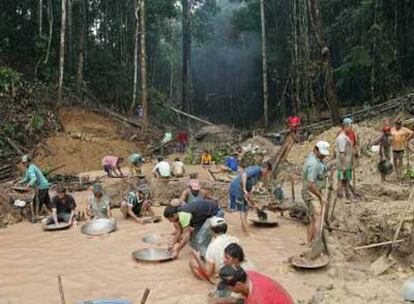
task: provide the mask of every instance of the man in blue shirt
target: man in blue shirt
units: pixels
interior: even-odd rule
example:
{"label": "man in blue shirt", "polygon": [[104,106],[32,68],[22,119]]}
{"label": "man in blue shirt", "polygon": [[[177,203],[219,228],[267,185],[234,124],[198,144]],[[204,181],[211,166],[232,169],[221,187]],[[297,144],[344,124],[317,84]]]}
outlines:
{"label": "man in blue shirt", "polygon": [[248,233],[247,224],[247,213],[250,205],[251,207],[255,207],[255,205],[251,199],[251,192],[254,186],[259,180],[263,180],[269,177],[272,171],[272,165],[268,162],[264,162],[261,167],[259,166],[252,166],[248,167],[240,174],[233,180],[230,186],[229,198],[230,202],[230,210],[232,211],[236,210],[240,212],[241,225],[244,232]]}
{"label": "man in blue shirt", "polygon": [[25,184],[25,188],[28,192],[32,187],[35,191],[35,195],[31,204],[32,210],[32,222],[35,222],[39,217],[43,204],[45,204],[48,210],[51,210],[51,206],[49,194],[48,192],[49,188],[49,183],[41,171],[36,165],[32,163],[30,157],[27,155],[23,155],[21,160],[23,165],[26,169],[25,175],[19,184]]}

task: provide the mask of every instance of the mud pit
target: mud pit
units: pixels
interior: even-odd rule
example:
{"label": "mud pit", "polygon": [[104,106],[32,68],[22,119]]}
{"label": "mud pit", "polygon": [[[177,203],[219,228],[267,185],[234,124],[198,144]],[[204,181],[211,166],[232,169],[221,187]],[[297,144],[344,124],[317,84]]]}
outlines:
{"label": "mud pit", "polygon": [[[140,225],[124,219],[117,208],[113,212],[118,222],[118,231],[106,236],[92,238],[81,234],[79,224],[66,231],[50,233],[42,232],[40,224],[23,223],[0,230],[2,249],[0,253],[0,304],[41,303],[59,303],[57,275],[61,274],[67,303],[100,298],[120,298],[137,302],[146,287],[152,289],[147,303],[207,303],[207,293],[213,287],[193,278],[187,265],[192,252],[186,247],[178,260],[161,264],[144,264],[135,262],[130,255],[135,250],[152,246],[142,242],[142,238],[149,233],[163,234],[172,231],[171,225],[165,220],[157,224]],[[327,268],[311,272],[293,270],[287,262],[288,258],[305,250],[305,226],[278,214],[269,214],[281,224],[278,228],[266,229],[251,227],[251,236],[246,236],[241,232],[238,214],[226,214],[231,234],[238,237],[248,257],[258,270],[277,280],[286,287],[299,304],[328,304],[403,303],[400,292],[403,281],[413,275],[410,267],[397,265],[380,277],[373,276],[369,271],[369,266],[382,252],[383,248],[354,252],[353,247],[371,242],[386,241],[391,239],[401,212],[407,207],[408,186],[389,183],[382,187],[378,186],[379,177],[375,170],[376,157],[363,157],[358,174],[358,188],[366,201],[350,204],[339,201],[333,226],[359,232],[354,234],[333,231],[328,238],[331,262]],[[66,128],[65,133],[49,139],[47,149],[53,149],[53,154],[46,153],[35,160],[41,165],[66,163],[65,172],[82,172],[93,169],[100,169],[100,161],[105,154],[112,153],[125,155],[137,148],[135,144],[121,139],[119,133],[113,133],[118,126],[106,118],[79,111],[62,117]],[[157,204],[165,203],[177,196],[186,185],[188,177],[167,183],[151,180]],[[214,182],[208,172],[197,166],[188,166],[188,173],[197,173],[204,186],[225,205],[229,184]],[[133,185],[133,180],[104,179],[104,186],[116,204]],[[295,166],[284,164],[282,175],[290,176],[293,170],[299,178],[303,156],[312,148],[312,144],[296,147],[289,160]],[[89,191],[74,192],[80,210],[84,209]],[[406,236],[411,230],[408,222],[402,229],[402,236]],[[145,164],[144,172],[149,177],[153,164]],[[102,170],[86,174],[92,176],[101,176]],[[296,194],[300,194],[300,182],[296,181]],[[164,208],[156,207],[156,213],[161,215]],[[290,187],[285,184],[285,192],[289,197]],[[81,138],[72,137],[81,131]],[[334,134],[330,129],[327,134]]]}

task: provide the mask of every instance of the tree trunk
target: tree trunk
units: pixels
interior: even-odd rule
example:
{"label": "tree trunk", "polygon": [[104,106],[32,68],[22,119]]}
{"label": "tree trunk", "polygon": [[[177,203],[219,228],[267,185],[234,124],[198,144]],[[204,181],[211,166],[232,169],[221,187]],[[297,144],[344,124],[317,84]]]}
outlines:
{"label": "tree trunk", "polygon": [[53,32],[53,13],[52,0],[49,0],[48,3],[48,13],[49,27],[49,31],[48,44],[46,53],[45,58],[43,62],[43,64],[47,64],[50,52],[52,38]]}
{"label": "tree trunk", "polygon": [[263,87],[263,97],[264,125],[265,129],[268,129],[269,125],[268,118],[268,93],[267,72],[267,64],[266,43],[266,36],[265,17],[264,4],[264,0],[260,0],[261,12],[261,27],[262,33],[261,31],[262,43],[262,59]]}
{"label": "tree trunk", "polygon": [[191,33],[190,10],[190,0],[181,0],[182,8],[182,20],[183,52],[183,59],[182,82],[182,107],[183,111],[188,111],[190,104],[190,91],[191,57]]}
{"label": "tree trunk", "polygon": [[87,25],[86,22],[86,0],[80,0],[79,9],[80,27],[78,41],[78,62],[75,87],[76,93],[80,98],[82,93],[82,88],[84,76],[85,47],[86,33],[86,29]]}
{"label": "tree trunk", "polygon": [[62,88],[63,84],[64,68],[64,61],[65,43],[65,39],[66,17],[66,0],[61,0],[61,7],[62,13],[61,20],[60,47],[59,72],[58,93],[58,106],[60,106],[62,102]]}
{"label": "tree trunk", "polygon": [[336,125],[341,123],[341,118],[337,99],[336,90],[335,84],[333,76],[333,71],[330,54],[330,51],[325,40],[324,35],[321,15],[320,14],[320,9],[319,0],[309,0],[309,12],[310,22],[313,29],[315,35],[316,41],[320,49],[320,56],[323,62],[323,66],[325,74],[325,92],[326,100],[328,104],[331,115],[332,123]]}
{"label": "tree trunk", "polygon": [[136,106],[137,94],[137,90],[138,68],[138,57],[139,41],[139,37],[140,19],[139,21],[140,0],[137,0],[136,5],[135,15],[136,19],[136,24],[134,42],[135,40],[134,53],[134,66],[133,87],[133,91],[132,100],[129,113],[131,117],[132,116],[134,112],[134,110]]}
{"label": "tree trunk", "polygon": [[146,58],[146,40],[145,17],[145,0],[140,0],[140,17],[141,15],[140,22],[140,34],[141,66],[141,101],[143,112],[144,130],[147,131],[148,121],[148,115],[147,92],[147,81]]}
{"label": "tree trunk", "polygon": [[43,0],[39,0],[39,4],[38,13],[39,14],[38,19],[39,25],[38,23],[39,29],[39,37],[43,36],[42,35],[42,30],[43,14]]}
{"label": "tree trunk", "polygon": [[73,16],[73,0],[66,0],[67,2],[67,65],[69,74],[71,74],[73,70],[73,45],[72,36]]}

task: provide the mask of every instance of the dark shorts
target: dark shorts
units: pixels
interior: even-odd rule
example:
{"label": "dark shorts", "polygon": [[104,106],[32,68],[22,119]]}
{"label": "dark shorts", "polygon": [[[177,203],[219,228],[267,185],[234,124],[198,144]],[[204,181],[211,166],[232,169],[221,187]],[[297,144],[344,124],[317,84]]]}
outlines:
{"label": "dark shorts", "polygon": [[112,166],[108,165],[104,165],[103,167],[104,171],[108,174],[113,170]]}
{"label": "dark shorts", "polygon": [[393,157],[397,159],[403,160],[404,152],[404,150],[400,150],[400,151],[393,150]]}
{"label": "dark shorts", "polygon": [[44,204],[49,211],[51,210],[51,202],[48,190],[50,189],[38,189],[37,194],[36,193],[33,200],[36,206],[36,204],[38,204],[38,208],[40,211],[42,207]]}
{"label": "dark shorts", "polygon": [[237,211],[240,212],[248,212],[249,208],[248,204],[244,198],[242,197],[230,196],[231,204],[235,206]]}

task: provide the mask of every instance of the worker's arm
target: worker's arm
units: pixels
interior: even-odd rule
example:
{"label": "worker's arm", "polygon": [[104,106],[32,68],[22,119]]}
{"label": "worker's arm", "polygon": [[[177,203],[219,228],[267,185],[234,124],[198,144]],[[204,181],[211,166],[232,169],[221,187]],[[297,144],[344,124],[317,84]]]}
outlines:
{"label": "worker's arm", "polygon": [[201,190],[203,195],[205,199],[212,199],[211,193],[208,191],[203,189]]}
{"label": "worker's arm", "polygon": [[72,209],[70,214],[69,223],[72,223],[75,215],[75,209],[76,208]]}
{"label": "worker's arm", "polygon": [[88,202],[86,211],[87,217],[88,215],[91,219],[92,217],[92,212],[90,202]]}
{"label": "worker's arm", "polygon": [[[124,176],[122,171],[120,165],[117,165],[116,169],[118,170],[120,175],[119,176],[123,177]],[[116,173],[115,169],[114,172]]]}
{"label": "worker's arm", "polygon": [[112,215],[110,203],[109,202],[107,209],[107,214],[108,218],[112,218]]}
{"label": "worker's arm", "polygon": [[178,243],[177,242],[173,250],[173,258],[178,258],[178,256],[180,252],[185,246],[188,242],[190,238],[191,234],[191,233],[194,229],[190,226],[189,226],[185,228],[184,227],[181,238]]}
{"label": "worker's arm", "polygon": [[242,189],[245,194],[248,194],[247,187],[247,179],[248,177],[246,173],[244,171],[242,174]]}
{"label": "worker's arm", "polygon": [[210,279],[213,276],[215,268],[215,263],[207,260],[206,263],[203,262],[201,257],[200,252],[196,251],[197,250],[192,250],[194,257],[202,273],[206,275],[205,279],[207,279],[212,283]]}
{"label": "worker's arm", "polygon": [[56,208],[52,208],[52,216],[55,224],[57,225],[58,223],[57,213],[57,209]]}
{"label": "worker's arm", "polygon": [[128,204],[127,208],[127,212],[137,223],[144,224],[144,222],[136,216],[131,207]]}
{"label": "worker's arm", "polygon": [[308,184],[309,191],[315,195],[315,197],[316,195],[321,202],[323,199],[322,194],[319,189],[316,185],[316,183],[311,181],[309,181]]}
{"label": "worker's arm", "polygon": [[181,225],[179,223],[175,223],[173,224],[175,229],[174,233],[174,237],[170,243],[169,242],[168,249],[171,250],[174,248],[174,247],[179,241],[181,239],[182,231]]}
{"label": "worker's arm", "polygon": [[189,189],[188,191],[188,189],[184,189],[179,198],[180,200],[180,202],[186,202],[187,197]]}

